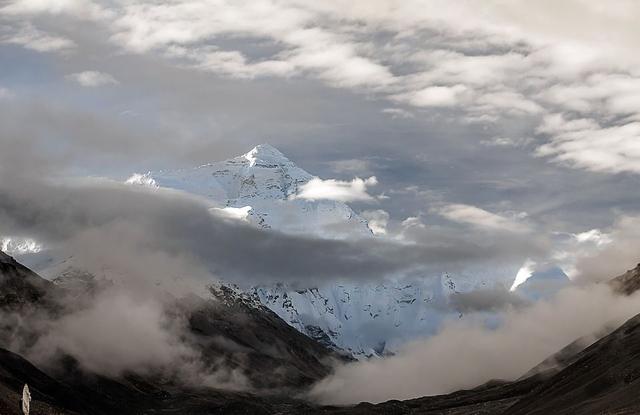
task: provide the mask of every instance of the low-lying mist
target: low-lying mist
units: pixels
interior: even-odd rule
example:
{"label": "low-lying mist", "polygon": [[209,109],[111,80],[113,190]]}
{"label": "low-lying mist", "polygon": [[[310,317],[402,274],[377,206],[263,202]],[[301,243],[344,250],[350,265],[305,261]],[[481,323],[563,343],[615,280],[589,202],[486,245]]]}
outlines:
{"label": "low-lying mist", "polygon": [[444,394],[458,390],[472,388],[493,379],[515,380],[542,361],[577,339],[582,338],[587,343],[596,339],[596,335],[606,329],[613,329],[640,311],[640,292],[628,297],[615,294],[605,283],[581,286],[572,286],[559,291],[552,299],[539,301],[528,307],[509,308],[501,314],[501,324],[496,328],[491,328],[469,315],[463,319],[446,323],[437,334],[429,338],[412,342],[402,347],[395,356],[336,366],[333,374],[316,384],[308,395],[310,399],[327,404],[349,404],[363,401],[378,402],[393,399],[406,399],[429,395]]}
{"label": "low-lying mist", "polygon": [[147,290],[136,290],[124,285],[103,281],[95,285],[80,286],[67,290],[53,289],[50,299],[54,305],[46,308],[36,304],[19,311],[7,311],[0,313],[0,318],[3,322],[2,333],[3,346],[26,357],[39,367],[55,372],[63,370],[70,356],[76,363],[85,372],[116,378],[133,374],[145,376],[154,376],[189,386],[204,386],[234,390],[249,390],[251,386],[240,370],[227,365],[222,356],[211,364],[211,359],[205,359],[192,340],[188,324],[188,310],[184,309],[185,302],[165,291],[149,286]]}

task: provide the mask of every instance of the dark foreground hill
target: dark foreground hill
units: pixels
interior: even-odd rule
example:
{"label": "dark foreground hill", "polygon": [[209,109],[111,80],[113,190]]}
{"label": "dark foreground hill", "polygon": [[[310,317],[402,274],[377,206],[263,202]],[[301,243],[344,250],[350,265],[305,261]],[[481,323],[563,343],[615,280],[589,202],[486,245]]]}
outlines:
{"label": "dark foreground hill", "polygon": [[[490,382],[475,389],[403,401],[391,401],[374,405],[365,403],[347,407],[316,406],[293,397],[305,387],[329,372],[325,359],[334,356],[327,349],[288,326],[274,314],[252,305],[250,299],[239,297],[232,292],[212,291],[218,300],[193,298],[177,303],[189,311],[189,327],[205,358],[222,356],[245,373],[253,385],[252,394],[183,385],[160,377],[130,374],[112,378],[81,370],[70,356],[63,363],[63,369],[52,373],[35,366],[21,356],[0,347],[0,414],[19,414],[19,393],[25,383],[29,384],[33,398],[32,414],[59,415],[84,414],[100,415],[115,414],[327,414],[429,414],[447,415],[628,414],[640,413],[640,314],[582,351],[579,341],[567,347],[551,360],[560,365],[530,372],[532,376],[513,382]],[[0,309],[17,310],[46,310],[52,313],[65,313],[64,309],[55,306],[58,288],[0,252]],[[612,286],[622,294],[630,294],[640,287],[640,266],[613,280]],[[243,359],[236,355],[210,339],[223,337],[243,348]]]}
{"label": "dark foreground hill", "polygon": [[[234,413],[234,408],[244,408],[241,413],[269,413],[281,399],[273,397],[260,399],[244,394],[186,385],[161,373],[150,375],[125,374],[115,379],[84,371],[71,356],[64,356],[50,368],[37,368],[23,357],[6,350],[17,344],[25,346],[35,343],[44,319],[52,320],[71,312],[82,312],[69,307],[86,305],[100,288],[99,284],[75,285],[72,290],[46,280],[0,251],[0,403],[0,415],[18,413],[17,393],[25,382],[29,384],[34,400],[42,410],[33,413],[141,414],[161,410],[170,413],[208,413],[226,408],[223,413]],[[277,391],[287,394],[286,402],[295,402],[289,398],[329,373],[331,360],[342,357],[291,327],[268,309],[226,287],[212,288],[210,298],[194,296],[170,299],[167,314],[185,323],[184,342],[197,352],[203,366],[215,370],[217,365],[224,364],[225,370],[236,371],[246,379],[248,388],[265,395]]]}

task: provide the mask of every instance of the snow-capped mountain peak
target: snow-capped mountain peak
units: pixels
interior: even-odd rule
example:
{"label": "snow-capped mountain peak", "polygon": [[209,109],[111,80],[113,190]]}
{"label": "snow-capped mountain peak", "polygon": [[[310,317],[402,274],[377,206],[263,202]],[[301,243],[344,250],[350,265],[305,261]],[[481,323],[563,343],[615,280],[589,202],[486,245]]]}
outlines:
{"label": "snow-capped mountain peak", "polygon": [[207,198],[215,208],[220,209],[227,216],[238,217],[265,229],[273,228],[286,233],[313,235],[331,238],[372,237],[372,233],[366,220],[358,215],[346,204],[338,201],[328,200],[313,201],[293,198],[301,187],[315,177],[299,167],[276,148],[268,144],[260,144],[241,156],[218,162],[214,162],[192,168],[151,172],[141,175],[136,173],[128,179],[127,183],[140,185],[178,189]]}
{"label": "snow-capped mountain peak", "polygon": [[286,156],[273,146],[265,143],[258,145],[248,152],[243,155],[244,158],[249,161],[250,168],[259,165],[265,167],[269,167],[289,164],[293,164]]}

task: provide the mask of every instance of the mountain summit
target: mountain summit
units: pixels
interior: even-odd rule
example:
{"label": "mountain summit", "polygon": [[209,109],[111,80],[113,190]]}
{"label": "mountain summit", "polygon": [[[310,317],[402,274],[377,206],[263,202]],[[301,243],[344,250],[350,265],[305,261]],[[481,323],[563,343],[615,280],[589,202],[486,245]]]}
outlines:
{"label": "mountain summit", "polygon": [[291,162],[286,156],[277,149],[269,144],[264,144],[258,145],[242,156],[250,162],[250,166],[253,167],[260,164],[263,167],[269,167],[287,164]]}
{"label": "mountain summit", "polygon": [[298,188],[315,177],[297,166],[276,148],[268,144],[260,144],[241,156],[192,168],[151,172],[131,176],[127,182],[133,184],[164,187],[177,189],[205,197],[223,213],[245,220],[259,227],[267,229],[272,228],[286,233],[310,235],[331,238],[371,237],[372,233],[368,226],[367,221],[358,215],[347,205],[341,202],[328,200],[311,201],[291,198],[298,193]]}

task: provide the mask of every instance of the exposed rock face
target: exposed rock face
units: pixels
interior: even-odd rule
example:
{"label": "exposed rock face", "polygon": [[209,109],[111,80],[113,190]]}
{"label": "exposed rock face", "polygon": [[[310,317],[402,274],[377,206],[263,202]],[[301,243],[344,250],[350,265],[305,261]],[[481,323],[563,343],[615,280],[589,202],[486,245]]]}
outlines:
{"label": "exposed rock face", "polygon": [[[211,364],[223,357],[226,365],[239,370],[250,380],[252,388],[299,388],[307,386],[329,374],[331,359],[340,359],[339,355],[332,353],[328,348],[299,332],[287,324],[269,309],[253,299],[229,287],[221,286],[210,288],[217,301],[200,299],[196,297],[180,300],[180,304],[187,304],[189,327],[205,361]],[[211,339],[225,339],[222,344]]]}
{"label": "exposed rock face", "polygon": [[633,269],[629,270],[625,273],[611,280],[609,284],[617,291],[624,294],[629,295],[637,291],[640,287],[640,263]]}
{"label": "exposed rock face", "polygon": [[0,251],[0,309],[9,310],[19,310],[25,306],[40,303],[48,303],[51,299],[52,284],[48,281],[42,278],[16,261],[11,257]]}

